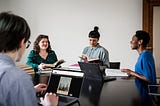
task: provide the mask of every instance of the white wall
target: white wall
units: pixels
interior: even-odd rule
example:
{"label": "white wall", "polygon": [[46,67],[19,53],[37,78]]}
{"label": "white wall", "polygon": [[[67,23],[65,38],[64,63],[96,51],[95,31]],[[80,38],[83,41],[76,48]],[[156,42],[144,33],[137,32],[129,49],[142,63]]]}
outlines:
{"label": "white wall", "polygon": [[[121,68],[129,68],[133,69],[138,56],[137,52],[130,49],[130,45],[129,40],[130,42],[132,36],[137,29],[142,29],[142,0],[0,0],[0,11],[5,11],[10,10],[14,13],[23,16],[28,22],[31,28],[32,32],[31,41],[33,42],[39,34],[45,34],[49,35],[51,42],[52,47],[55,51],[59,59],[63,58],[67,61],[66,64],[71,64],[76,62],[79,60],[78,56],[81,55],[83,48],[89,44],[88,37],[88,33],[92,30],[95,25],[99,26],[99,31],[101,35],[100,42],[101,45],[108,49],[110,57],[110,61],[121,61]],[[29,49],[27,49],[20,64],[24,64],[29,51],[33,48],[33,44]]]}

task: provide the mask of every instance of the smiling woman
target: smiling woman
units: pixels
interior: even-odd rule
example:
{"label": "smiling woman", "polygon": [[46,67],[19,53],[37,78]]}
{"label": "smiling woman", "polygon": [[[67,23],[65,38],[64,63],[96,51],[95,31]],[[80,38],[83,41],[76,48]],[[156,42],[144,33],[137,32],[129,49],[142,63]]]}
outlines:
{"label": "smiling woman", "polygon": [[39,35],[36,39],[34,43],[34,45],[33,50],[31,50],[28,56],[26,64],[30,66],[34,69],[35,73],[34,83],[37,84],[39,83],[39,69],[42,70],[45,68],[45,64],[51,64],[55,63],[58,59],[57,60],[57,55],[55,53],[51,48],[49,38],[47,35]]}

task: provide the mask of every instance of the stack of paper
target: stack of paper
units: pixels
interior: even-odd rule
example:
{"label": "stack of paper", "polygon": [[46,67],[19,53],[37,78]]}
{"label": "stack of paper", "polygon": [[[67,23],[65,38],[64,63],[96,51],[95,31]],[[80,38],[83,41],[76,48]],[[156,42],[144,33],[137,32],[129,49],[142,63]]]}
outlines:
{"label": "stack of paper", "polygon": [[124,76],[128,76],[128,74],[123,72],[122,73],[120,69],[105,69],[106,76],[115,76],[119,77]]}

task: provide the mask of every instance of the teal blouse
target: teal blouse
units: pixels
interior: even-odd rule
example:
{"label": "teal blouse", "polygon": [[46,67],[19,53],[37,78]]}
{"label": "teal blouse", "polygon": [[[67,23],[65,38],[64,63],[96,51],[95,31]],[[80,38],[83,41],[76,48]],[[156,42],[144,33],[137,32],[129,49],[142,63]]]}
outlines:
{"label": "teal blouse", "polygon": [[38,65],[42,63],[52,64],[56,62],[58,60],[56,55],[54,51],[49,52],[47,58],[46,59],[40,58],[42,57],[33,50],[31,50],[27,58],[27,60],[26,64],[32,67],[35,71],[36,72],[38,72]]}

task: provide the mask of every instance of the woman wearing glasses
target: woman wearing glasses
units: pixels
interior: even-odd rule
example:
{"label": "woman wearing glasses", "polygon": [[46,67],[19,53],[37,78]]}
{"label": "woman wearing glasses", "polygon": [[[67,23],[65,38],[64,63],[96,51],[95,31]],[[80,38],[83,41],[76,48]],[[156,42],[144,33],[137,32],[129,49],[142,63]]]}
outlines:
{"label": "woman wearing glasses", "polygon": [[33,50],[31,50],[27,58],[27,60],[26,64],[32,67],[33,67],[33,68],[35,72],[35,82],[33,83],[38,84],[39,82],[39,69],[43,70],[45,68],[45,64],[52,64],[56,62],[58,60],[56,55],[54,51],[51,48],[49,38],[47,35],[39,35],[36,39],[34,43]]}

